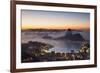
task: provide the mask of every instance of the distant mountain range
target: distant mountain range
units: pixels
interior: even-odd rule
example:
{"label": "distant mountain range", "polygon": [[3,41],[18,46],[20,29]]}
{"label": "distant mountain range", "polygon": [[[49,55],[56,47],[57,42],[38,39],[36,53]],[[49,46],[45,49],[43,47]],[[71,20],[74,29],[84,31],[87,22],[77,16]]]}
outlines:
{"label": "distant mountain range", "polygon": [[[45,32],[43,33],[48,32],[55,32],[60,33],[58,32],[63,32],[67,35],[61,37],[55,38],[51,37],[53,36],[46,35],[41,38],[47,39],[60,40],[61,39],[73,41],[81,41],[90,40],[88,39],[87,39],[84,37],[85,36],[78,32],[83,32],[83,30],[79,30],[67,29],[59,29],[61,30],[55,29],[29,29],[25,30],[22,30],[22,32]],[[76,33],[73,33],[74,32]],[[86,35],[86,37],[87,37],[87,36]]]}
{"label": "distant mountain range", "polygon": [[[65,31],[69,29],[25,29],[20,31],[23,31],[21,32],[27,31],[31,31],[29,32],[34,31]],[[73,31],[81,31],[83,30],[79,30],[71,29]]]}
{"label": "distant mountain range", "polygon": [[73,32],[74,30],[69,29],[68,31],[67,29],[66,35],[61,37],[55,38],[54,38],[51,36],[49,36],[47,35],[42,38],[47,39],[60,40],[64,40],[77,41],[85,41],[85,40],[81,34],[79,33],[78,32],[73,34]]}

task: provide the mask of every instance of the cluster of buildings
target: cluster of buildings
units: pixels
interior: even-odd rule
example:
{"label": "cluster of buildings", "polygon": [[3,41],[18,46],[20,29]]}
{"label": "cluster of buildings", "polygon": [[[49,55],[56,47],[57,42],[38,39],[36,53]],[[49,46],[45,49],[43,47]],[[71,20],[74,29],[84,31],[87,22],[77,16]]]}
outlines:
{"label": "cluster of buildings", "polygon": [[85,60],[90,59],[90,48],[89,43],[85,42],[83,43],[80,49],[76,52],[73,50],[72,49],[70,53],[66,52],[66,53],[57,52],[57,54],[55,51],[51,51],[50,53],[49,48],[54,47],[51,45],[38,42],[30,42],[26,44],[22,44],[22,49],[25,49],[23,50],[25,51],[22,50],[22,62],[36,62],[51,61],[61,61],[76,60]]}

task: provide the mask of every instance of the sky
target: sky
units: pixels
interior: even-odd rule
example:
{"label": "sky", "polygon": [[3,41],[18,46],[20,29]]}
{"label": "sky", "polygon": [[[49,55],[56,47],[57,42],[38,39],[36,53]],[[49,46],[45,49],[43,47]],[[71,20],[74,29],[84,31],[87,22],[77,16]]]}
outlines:
{"label": "sky", "polygon": [[70,29],[68,28],[73,29],[89,29],[90,27],[89,28],[90,24],[90,13],[84,13],[80,12],[82,13],[76,12],[68,12],[54,11],[50,11],[36,10],[21,10],[21,19],[22,29]]}

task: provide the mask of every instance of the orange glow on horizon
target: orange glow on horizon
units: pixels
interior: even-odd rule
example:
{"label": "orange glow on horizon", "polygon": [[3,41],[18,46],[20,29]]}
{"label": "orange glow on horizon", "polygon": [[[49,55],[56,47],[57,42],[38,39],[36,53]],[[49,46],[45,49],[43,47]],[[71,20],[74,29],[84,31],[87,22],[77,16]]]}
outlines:
{"label": "orange glow on horizon", "polygon": [[26,24],[22,25],[21,29],[23,30],[32,29],[70,29],[68,28],[72,29],[79,30],[85,29],[83,30],[87,30],[91,27],[90,26],[85,24],[81,24],[77,25],[78,24],[74,25],[69,24],[67,25],[61,25],[63,26],[59,25],[61,26],[57,25],[51,25],[53,26],[49,25],[44,25],[46,26],[39,25],[41,26],[35,25],[24,25]]}

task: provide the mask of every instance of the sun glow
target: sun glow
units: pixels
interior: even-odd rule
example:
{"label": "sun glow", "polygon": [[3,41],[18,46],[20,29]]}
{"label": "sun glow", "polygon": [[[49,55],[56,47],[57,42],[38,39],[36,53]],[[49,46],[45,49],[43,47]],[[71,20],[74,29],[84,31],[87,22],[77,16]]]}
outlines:
{"label": "sun glow", "polygon": [[30,25],[26,24],[28,25],[22,25],[21,29],[22,27],[22,30],[31,29],[70,29],[68,28],[78,30],[82,29],[87,30],[89,29],[89,25],[83,24],[81,24],[77,25],[79,24],[75,25],[68,24],[66,25],[67,24],[60,26],[62,25],[51,25],[53,26],[49,25],[43,25],[45,26],[41,25],[42,26],[38,25],[40,26],[36,25]]}

